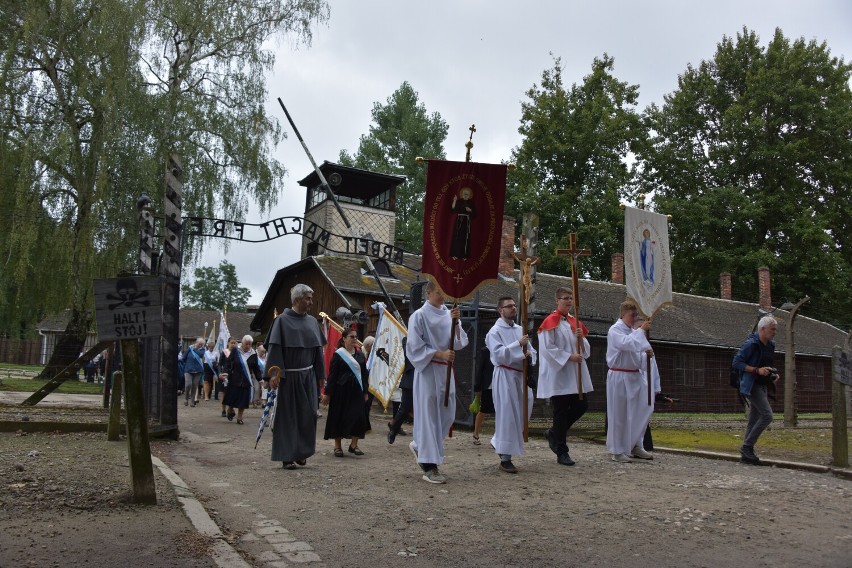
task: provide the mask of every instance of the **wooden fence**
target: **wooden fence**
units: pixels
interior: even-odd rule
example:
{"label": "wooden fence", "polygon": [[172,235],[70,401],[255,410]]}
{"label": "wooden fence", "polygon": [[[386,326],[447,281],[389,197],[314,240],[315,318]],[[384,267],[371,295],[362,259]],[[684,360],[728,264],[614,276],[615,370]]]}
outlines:
{"label": "wooden fence", "polygon": [[22,364],[35,365],[40,364],[40,352],[42,343],[40,339],[20,340],[0,338],[0,363],[15,364]]}

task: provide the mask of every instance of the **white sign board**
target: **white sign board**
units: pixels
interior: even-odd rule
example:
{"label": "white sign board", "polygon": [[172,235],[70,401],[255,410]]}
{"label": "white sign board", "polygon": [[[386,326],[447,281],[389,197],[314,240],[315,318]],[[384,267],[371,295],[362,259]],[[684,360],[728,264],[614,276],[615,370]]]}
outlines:
{"label": "white sign board", "polygon": [[94,287],[98,341],[109,341],[158,336],[162,336],[162,284],[160,278],[149,276],[143,277],[129,277],[113,279],[94,279]]}

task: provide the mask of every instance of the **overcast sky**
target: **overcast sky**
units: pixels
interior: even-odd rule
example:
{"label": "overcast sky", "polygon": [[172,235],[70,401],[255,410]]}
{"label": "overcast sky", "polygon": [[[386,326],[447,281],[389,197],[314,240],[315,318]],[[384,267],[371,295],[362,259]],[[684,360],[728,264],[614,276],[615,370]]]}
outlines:
{"label": "overcast sky", "polygon": [[[303,216],[306,191],[296,182],[312,171],[312,166],[276,101],[281,97],[317,163],[337,160],[340,149],[356,152],[360,136],[368,132],[373,104],[385,101],[403,82],[408,80],[429,112],[439,112],[450,128],[445,147],[448,160],[463,160],[470,124],[476,124],[472,160],[495,163],[508,158],[521,141],[518,131],[521,102],[544,70],[552,67],[554,56],[562,58],[565,86],[578,83],[590,72],[593,58],[606,53],[614,58],[616,78],[640,87],[639,111],[652,102],[662,104],[664,96],[676,89],[678,77],[687,67],[711,59],[722,36],[735,36],[745,26],[757,33],[764,48],[779,26],[789,40],[801,37],[827,43],[834,56],[852,59],[852,0],[718,0],[709,3],[684,0],[605,1],[555,0],[433,0],[427,4],[394,0],[332,0],[329,24],[315,28],[312,46],[295,46],[287,39],[276,43],[277,60],[274,73],[269,79],[268,112],[279,119],[289,136],[273,153],[289,171],[283,192],[271,213],[250,212],[245,222],[258,223],[282,216]],[[294,235],[264,243],[232,245],[227,252],[212,238],[200,266],[216,266],[224,258],[235,265],[241,284],[252,291],[250,303],[260,304],[277,270],[300,259],[301,237]]]}

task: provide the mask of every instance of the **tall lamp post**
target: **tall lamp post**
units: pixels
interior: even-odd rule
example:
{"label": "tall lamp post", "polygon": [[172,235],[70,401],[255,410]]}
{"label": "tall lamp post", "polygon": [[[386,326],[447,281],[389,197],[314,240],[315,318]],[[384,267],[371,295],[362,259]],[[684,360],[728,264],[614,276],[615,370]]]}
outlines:
{"label": "tall lamp post", "polygon": [[793,427],[797,426],[797,416],[795,404],[796,375],[795,358],[794,325],[795,319],[801,306],[810,300],[809,296],[806,296],[794,305],[786,303],[780,307],[783,309],[790,310],[788,321],[788,327],[786,337],[785,362],[784,395],[784,427]]}

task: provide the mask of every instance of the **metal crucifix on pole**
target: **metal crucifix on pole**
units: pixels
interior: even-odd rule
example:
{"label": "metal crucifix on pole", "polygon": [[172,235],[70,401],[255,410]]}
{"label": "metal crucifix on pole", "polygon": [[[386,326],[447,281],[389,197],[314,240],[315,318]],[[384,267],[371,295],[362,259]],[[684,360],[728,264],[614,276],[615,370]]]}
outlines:
{"label": "metal crucifix on pole", "polygon": [[[577,353],[582,354],[583,350],[583,339],[580,332],[579,305],[579,279],[577,265],[577,256],[591,256],[591,249],[577,249],[577,237],[576,233],[569,233],[569,249],[556,249],[557,256],[569,256],[570,258],[572,285],[573,307],[574,317],[576,321],[576,329],[575,333],[577,341]],[[582,371],[582,358],[578,363],[578,369],[577,378],[579,399],[583,400]]]}
{"label": "metal crucifix on pole", "polygon": [[[520,265],[520,292],[519,296],[520,312],[520,324],[523,330],[521,335],[527,335],[528,308],[533,291],[533,267],[541,259],[537,256],[527,254],[527,239],[525,235],[521,237],[521,245],[520,254],[514,252],[513,257]],[[528,405],[528,377],[529,359],[527,355],[528,348],[524,346],[524,357],[522,370],[523,416],[523,432],[524,442],[528,441],[529,422],[527,409]]]}

